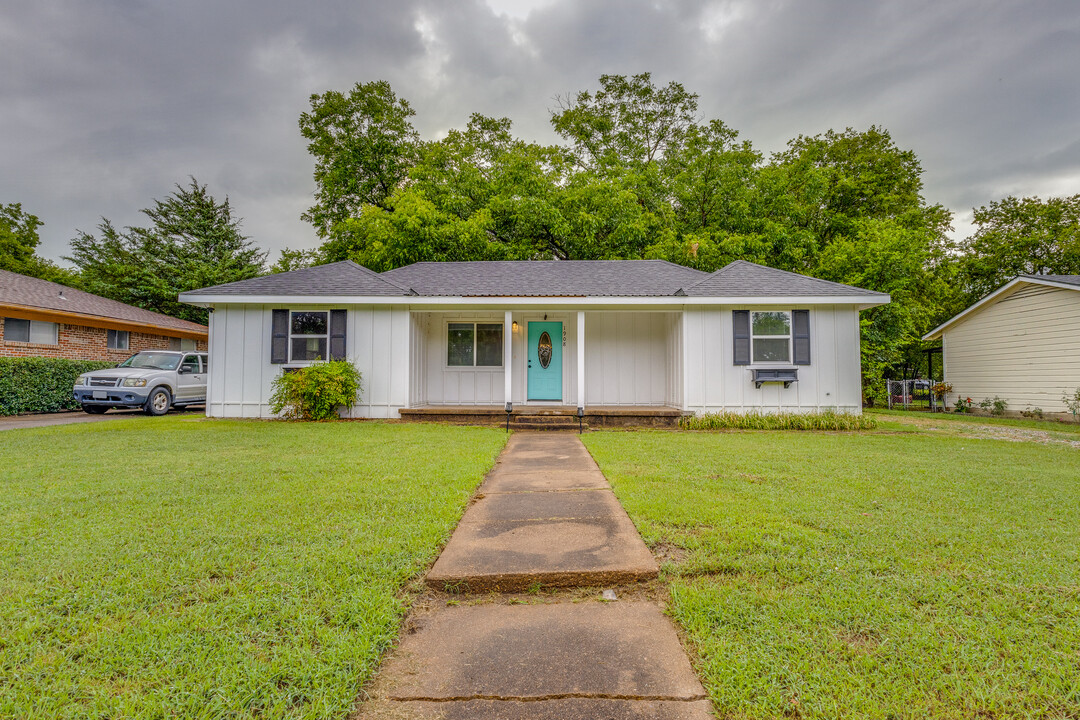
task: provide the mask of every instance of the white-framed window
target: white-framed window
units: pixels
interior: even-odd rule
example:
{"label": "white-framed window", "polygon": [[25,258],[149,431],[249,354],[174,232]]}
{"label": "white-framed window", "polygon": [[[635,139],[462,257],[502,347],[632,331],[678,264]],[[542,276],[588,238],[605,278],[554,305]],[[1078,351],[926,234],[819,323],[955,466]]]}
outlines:
{"label": "white-framed window", "polygon": [[772,362],[791,363],[791,344],[792,330],[791,313],[787,311],[752,311],[751,318],[752,359],[755,363],[760,362],[767,363]]}
{"label": "white-framed window", "polygon": [[448,322],[447,327],[447,367],[501,367],[503,363],[503,324],[482,322]]}
{"label": "white-framed window", "polygon": [[107,345],[108,349],[123,350],[129,349],[129,331],[124,331],[109,329],[107,332]]}
{"label": "white-framed window", "polygon": [[9,342],[18,342],[53,345],[58,344],[58,324],[50,322],[12,318],[4,318],[4,341]]}
{"label": "white-framed window", "polygon": [[290,315],[289,334],[290,362],[298,362],[320,360],[328,360],[329,325],[327,311],[292,311]]}

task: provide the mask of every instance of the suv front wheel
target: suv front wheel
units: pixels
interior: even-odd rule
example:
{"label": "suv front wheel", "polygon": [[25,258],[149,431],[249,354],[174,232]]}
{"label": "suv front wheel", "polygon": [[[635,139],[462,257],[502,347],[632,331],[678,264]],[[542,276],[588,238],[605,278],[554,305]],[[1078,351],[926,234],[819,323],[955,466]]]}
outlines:
{"label": "suv front wheel", "polygon": [[157,387],[150,393],[144,406],[144,410],[146,414],[156,416],[165,415],[170,408],[172,399],[169,390],[164,387]]}

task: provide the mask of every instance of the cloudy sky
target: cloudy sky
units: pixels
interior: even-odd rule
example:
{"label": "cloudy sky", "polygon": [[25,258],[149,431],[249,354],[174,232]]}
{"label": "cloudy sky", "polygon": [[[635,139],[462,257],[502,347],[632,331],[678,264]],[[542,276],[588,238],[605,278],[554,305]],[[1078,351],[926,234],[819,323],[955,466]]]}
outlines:
{"label": "cloudy sky", "polygon": [[699,94],[702,117],[722,119],[764,152],[776,151],[796,135],[877,124],[888,129],[899,146],[915,150],[923,165],[926,197],[955,211],[957,235],[970,231],[970,209],[1009,194],[1050,196],[1080,193],[1080,4],[1075,0],[720,0],[716,2],[680,0],[331,0],[5,0],[0,7],[0,203],[18,202],[43,220],[41,253],[56,260],[79,229],[92,231],[103,215],[119,225],[139,224],[139,211],[193,175],[218,197],[229,196],[246,232],[275,258],[280,247],[313,248],[319,239],[299,216],[311,202],[313,164],[296,125],[312,94],[383,78],[416,109],[415,125],[427,139],[464,124],[471,111],[512,118],[516,132],[527,139],[554,142],[547,120],[556,96],[594,87],[600,74],[652,72],[658,84],[675,79]]}

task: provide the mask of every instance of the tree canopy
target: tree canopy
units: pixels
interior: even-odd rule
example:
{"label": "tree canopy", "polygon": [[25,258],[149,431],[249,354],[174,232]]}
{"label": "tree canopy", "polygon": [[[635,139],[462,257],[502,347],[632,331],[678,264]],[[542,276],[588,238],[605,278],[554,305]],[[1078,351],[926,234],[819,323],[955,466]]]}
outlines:
{"label": "tree canopy", "polygon": [[266,253],[258,249],[239,231],[241,220],[233,217],[228,198],[220,203],[192,177],[187,188],[176,184],[176,190],[163,200],[153,200],[153,206],[141,211],[152,223],[147,227],[128,227],[120,231],[106,218],[98,225],[98,236],[83,231],[71,242],[72,254],[66,258],[78,267],[83,288],[89,292],[176,317],[203,323],[207,321],[207,310],[180,303],[177,297],[180,292],[255,277],[263,273]]}
{"label": "tree canopy", "polygon": [[961,244],[959,259],[959,274],[966,302],[972,302],[992,291],[1015,276],[1023,274],[1080,274],[1080,195],[1042,200],[1037,197],[1016,198],[1011,196],[974,210],[975,233]]}
{"label": "tree canopy", "polygon": [[34,277],[74,287],[79,287],[79,279],[77,274],[37,255],[36,251],[40,241],[37,229],[43,225],[38,217],[23,210],[20,202],[0,205],[0,269]]}

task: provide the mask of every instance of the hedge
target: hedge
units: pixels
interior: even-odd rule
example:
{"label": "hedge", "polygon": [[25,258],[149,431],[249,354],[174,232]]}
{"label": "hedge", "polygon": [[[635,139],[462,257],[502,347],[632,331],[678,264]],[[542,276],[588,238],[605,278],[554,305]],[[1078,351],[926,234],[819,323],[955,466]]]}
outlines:
{"label": "hedge", "polygon": [[78,375],[90,371],[114,367],[115,363],[107,362],[74,360],[54,358],[0,358],[0,415],[11,415],[30,412],[55,412],[67,409],[79,409],[79,404],[73,400],[73,388]]}

